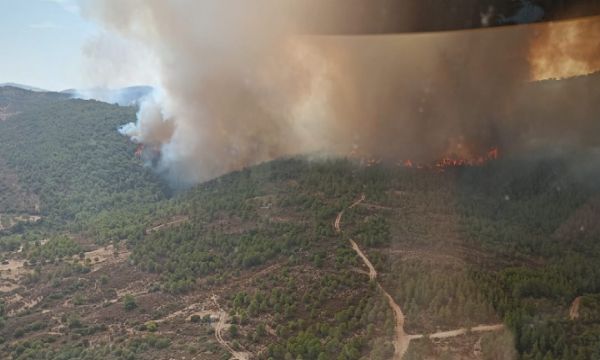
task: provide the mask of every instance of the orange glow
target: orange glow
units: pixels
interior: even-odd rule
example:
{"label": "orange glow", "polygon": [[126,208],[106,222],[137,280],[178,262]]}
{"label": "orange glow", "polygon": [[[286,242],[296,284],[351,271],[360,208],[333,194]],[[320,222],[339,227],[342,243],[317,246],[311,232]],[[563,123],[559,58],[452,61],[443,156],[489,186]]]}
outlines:
{"label": "orange glow", "polygon": [[416,167],[417,169],[430,168],[428,169],[434,168],[442,171],[447,168],[458,167],[464,167],[481,166],[490,161],[497,160],[499,157],[499,151],[497,147],[492,147],[487,151],[485,155],[481,155],[465,157],[449,156],[444,156],[440,159],[432,164],[421,164],[419,163],[415,165],[412,160],[408,159],[403,161],[402,163],[404,167],[411,168]]}
{"label": "orange glow", "polygon": [[135,152],[134,153],[137,158],[141,158],[142,154],[143,154],[144,146],[143,144],[139,144],[136,148]]}
{"label": "orange glow", "polygon": [[535,81],[553,79],[561,79],[589,74],[600,71],[600,17],[591,17],[583,19],[550,23],[538,25],[529,50],[528,60],[530,65],[530,80]]}

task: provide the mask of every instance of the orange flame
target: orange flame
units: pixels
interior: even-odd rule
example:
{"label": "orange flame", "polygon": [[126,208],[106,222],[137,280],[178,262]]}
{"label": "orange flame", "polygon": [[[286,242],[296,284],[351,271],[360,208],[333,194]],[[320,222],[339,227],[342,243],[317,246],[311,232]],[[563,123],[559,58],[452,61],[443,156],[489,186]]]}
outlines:
{"label": "orange flame", "polygon": [[589,74],[600,71],[600,28],[600,16],[589,18],[543,24],[536,27],[536,33],[529,50],[528,60],[530,65],[530,77],[532,81],[552,79],[561,79]]}
{"label": "orange flame", "polygon": [[136,148],[136,149],[134,153],[137,158],[141,158],[142,155],[144,150],[144,144],[139,144]]}
{"label": "orange flame", "polygon": [[455,157],[445,156],[430,165],[417,163],[416,166],[413,161],[409,159],[403,161],[402,164],[404,167],[411,168],[416,167],[417,169],[428,168],[435,168],[443,172],[444,168],[480,166],[490,161],[497,160],[499,157],[499,151],[497,147],[493,147],[488,150],[486,154],[472,157]]}

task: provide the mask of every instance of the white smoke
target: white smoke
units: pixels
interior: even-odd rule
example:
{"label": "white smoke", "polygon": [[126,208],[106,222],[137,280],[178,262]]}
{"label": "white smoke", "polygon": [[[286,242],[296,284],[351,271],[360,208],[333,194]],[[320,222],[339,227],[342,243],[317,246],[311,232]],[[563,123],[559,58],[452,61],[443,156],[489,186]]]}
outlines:
{"label": "white smoke", "polygon": [[123,126],[119,130],[120,133],[129,137],[136,143],[141,143],[155,147],[159,147],[169,141],[173,133],[174,124],[172,119],[165,112],[159,95],[155,94],[146,98],[141,103],[140,108],[137,114],[138,123],[129,123]]}
{"label": "white smoke", "polygon": [[[262,0],[251,5],[244,1],[205,1],[201,2],[177,1],[166,3],[162,1],[104,1],[95,3],[85,11],[109,30],[117,33],[117,39],[128,39],[136,49],[141,46],[151,59],[158,59],[155,69],[158,86],[164,90],[161,96],[151,97],[141,104],[137,123],[124,126],[119,130],[137,142],[160,148],[162,166],[174,176],[194,182],[259,161],[322,146],[318,133],[325,124],[327,116],[324,72],[327,65],[294,38],[293,6],[270,0]],[[106,42],[97,41],[88,47],[86,52],[102,59],[100,68],[110,70],[118,61],[114,50],[104,51]],[[131,65],[125,60],[126,67],[115,72],[120,79]],[[119,40],[116,47],[121,48],[123,44]],[[97,56],[101,51],[105,56]]]}
{"label": "white smoke", "polygon": [[[120,129],[121,133],[160,152],[159,168],[175,179],[188,183],[195,183],[235,169],[286,155],[319,151],[339,155],[357,154],[393,160],[408,159],[428,161],[442,156],[455,139],[461,139],[461,149],[485,151],[492,146],[506,147],[523,143],[533,136],[548,144],[565,132],[563,117],[577,109],[579,104],[593,100],[590,96],[578,97],[564,107],[551,112],[542,121],[556,125],[548,128],[536,115],[546,111],[550,88],[526,85],[530,75],[529,48],[544,25],[512,27],[474,31],[409,35],[361,36],[307,36],[306,14],[320,11],[319,1],[265,0],[172,0],[92,1],[83,11],[104,26],[107,32],[132,44],[132,49],[141,49],[136,56],[120,58],[119,51],[98,49],[91,43],[87,52],[98,58],[101,77],[125,78],[136,60],[160,93],[142,102],[137,121]],[[327,7],[332,13],[319,14],[319,21],[343,22],[347,15],[355,21],[361,16],[349,16],[352,8]],[[573,137],[590,136],[583,118]],[[111,43],[100,42],[102,49]],[[527,102],[520,100],[526,94]]]}

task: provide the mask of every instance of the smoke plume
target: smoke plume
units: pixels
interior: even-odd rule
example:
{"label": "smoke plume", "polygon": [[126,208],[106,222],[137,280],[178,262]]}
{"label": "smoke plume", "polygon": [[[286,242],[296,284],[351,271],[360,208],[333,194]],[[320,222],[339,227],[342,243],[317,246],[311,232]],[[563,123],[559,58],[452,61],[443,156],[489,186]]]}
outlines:
{"label": "smoke plume", "polygon": [[530,50],[529,57],[532,69],[531,74],[532,80],[559,79],[594,73],[600,70],[600,20],[596,17],[559,22],[546,24],[536,35]]}
{"label": "smoke plume", "polygon": [[[481,152],[495,146],[509,152],[528,147],[555,144],[557,140],[577,143],[584,137],[590,146],[597,146],[597,127],[590,115],[597,112],[599,91],[586,92],[598,79],[547,84],[528,81],[552,76],[538,74],[543,61],[564,61],[538,44],[554,37],[555,25],[544,24],[442,33],[368,36],[316,35],[317,22],[343,23],[345,18],[359,21],[352,8],[318,7],[319,1],[234,0],[180,1],[145,0],[129,1],[106,0],[93,3],[84,11],[108,30],[146,49],[157,63],[155,72],[161,92],[141,105],[137,122],[123,126],[121,132],[161,153],[158,168],[173,178],[186,183],[195,183],[244,166],[286,155],[315,152],[345,156],[350,155],[375,157],[393,161],[408,159],[431,161],[449,152]],[[597,59],[594,52],[584,51],[576,55]],[[554,76],[561,77],[581,74],[576,71]],[[576,116],[575,126],[569,119]],[[306,18],[318,12],[318,17]]]}

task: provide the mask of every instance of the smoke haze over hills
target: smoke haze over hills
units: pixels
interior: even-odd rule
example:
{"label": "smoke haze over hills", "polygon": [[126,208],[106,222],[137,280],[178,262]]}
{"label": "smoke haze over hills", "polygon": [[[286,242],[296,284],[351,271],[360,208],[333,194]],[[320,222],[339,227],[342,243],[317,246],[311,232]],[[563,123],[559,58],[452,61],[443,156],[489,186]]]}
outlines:
{"label": "smoke haze over hills", "polygon": [[[262,0],[251,4],[243,1],[166,2],[158,1],[103,1],[94,3],[84,11],[110,31],[144,49],[156,60],[156,72],[161,90],[141,106],[136,124],[125,125],[120,131],[160,155],[157,168],[179,182],[194,183],[245,166],[286,155],[313,152],[346,156],[352,154],[389,160],[412,159],[430,161],[449,153],[468,156],[498,145],[503,152],[520,151],[525,147],[554,145],[558,142],[597,146],[598,127],[588,115],[598,111],[597,77],[549,84],[528,82],[537,79],[533,69],[556,55],[543,51],[545,43],[554,42],[562,27],[572,27],[573,22],[531,25],[473,31],[402,35],[360,36],[308,35],[303,16],[313,10],[312,3]],[[342,13],[323,8],[318,21],[344,22],[351,8]],[[584,62],[597,55],[597,45],[584,53]],[[598,26],[585,26],[584,35],[594,35]],[[582,114],[576,122],[566,123],[566,115]],[[551,77],[559,70],[554,66],[540,78]],[[562,55],[571,57],[568,45]],[[584,73],[593,72],[595,64]],[[557,39],[571,43],[574,39]]]}

